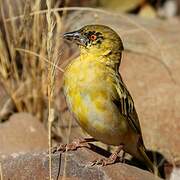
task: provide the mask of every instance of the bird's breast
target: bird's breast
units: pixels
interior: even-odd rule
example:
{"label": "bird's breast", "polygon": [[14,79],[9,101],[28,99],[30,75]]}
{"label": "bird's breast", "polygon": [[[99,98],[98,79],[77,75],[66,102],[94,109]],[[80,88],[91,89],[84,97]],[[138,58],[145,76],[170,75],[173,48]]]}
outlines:
{"label": "bird's breast", "polygon": [[78,62],[73,62],[75,63],[70,64],[65,73],[64,78],[64,90],[68,106],[71,111],[75,116],[76,119],[83,129],[85,129],[90,135],[99,140],[108,144],[117,144],[117,142],[113,142],[113,140],[117,140],[119,144],[121,135],[120,134],[125,132],[127,128],[124,120],[120,120],[119,118],[124,117],[120,113],[118,109],[112,101],[112,97],[114,96],[115,90],[113,87],[113,76],[112,72],[103,65],[99,63]]}

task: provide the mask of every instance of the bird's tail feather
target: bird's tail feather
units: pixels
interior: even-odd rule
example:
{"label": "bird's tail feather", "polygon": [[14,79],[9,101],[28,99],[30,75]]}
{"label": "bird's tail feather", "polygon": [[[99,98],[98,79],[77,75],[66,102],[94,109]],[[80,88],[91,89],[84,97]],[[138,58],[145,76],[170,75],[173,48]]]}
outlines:
{"label": "bird's tail feather", "polygon": [[156,175],[160,176],[159,170],[158,169],[152,162],[149,158],[146,153],[146,150],[144,146],[142,145],[138,147],[139,152],[148,169]]}

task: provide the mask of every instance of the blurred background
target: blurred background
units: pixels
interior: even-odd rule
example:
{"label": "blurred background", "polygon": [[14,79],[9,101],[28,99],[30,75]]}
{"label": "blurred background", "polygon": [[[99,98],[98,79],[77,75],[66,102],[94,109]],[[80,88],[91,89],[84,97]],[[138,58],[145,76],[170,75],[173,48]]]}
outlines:
{"label": "blurred background", "polygon": [[[164,159],[159,163],[163,164],[165,160],[169,162],[169,166],[172,172],[172,167],[179,167],[180,161],[180,143],[179,139],[180,135],[180,82],[179,78],[180,62],[180,0],[67,0],[0,0],[0,110],[0,157],[14,153],[40,151],[48,148],[48,134],[52,140],[52,146],[62,143],[67,143],[78,137],[87,136],[79,127],[68,110],[62,90],[62,85],[63,71],[67,64],[80,53],[76,46],[63,41],[62,36],[64,32],[77,29],[87,24],[104,24],[113,28],[122,38],[125,49],[120,70],[124,80],[134,99],[140,119],[144,139],[146,145],[149,150],[157,151],[163,155]],[[113,148],[97,142],[97,145],[111,152]]]}

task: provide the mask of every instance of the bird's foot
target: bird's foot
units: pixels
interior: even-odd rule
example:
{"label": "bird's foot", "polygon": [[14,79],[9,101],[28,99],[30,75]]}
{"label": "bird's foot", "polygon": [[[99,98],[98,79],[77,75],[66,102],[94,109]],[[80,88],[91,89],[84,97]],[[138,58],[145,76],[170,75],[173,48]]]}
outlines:
{"label": "bird's foot", "polygon": [[71,142],[73,143],[67,144],[61,144],[58,146],[52,148],[52,153],[54,153],[60,151],[64,152],[67,151],[73,151],[78,149],[79,148],[85,147],[86,148],[91,148],[91,147],[88,142],[91,142],[95,140],[92,138],[79,139],[81,138],[78,139],[75,139]]}
{"label": "bird's foot", "polygon": [[92,160],[91,166],[98,165],[105,166],[110,165],[115,163],[118,158],[118,154],[116,153],[115,153],[111,154],[112,155],[108,158],[105,158],[97,159],[93,161]]}
{"label": "bird's foot", "polygon": [[[98,165],[104,166],[108,165],[113,164],[116,162],[119,157],[118,155],[121,150],[123,149],[124,145],[122,144],[118,146],[117,150],[113,153],[111,154],[109,158],[103,158],[92,161],[91,166]],[[121,161],[125,160],[124,159],[124,152],[123,155],[120,160]]]}

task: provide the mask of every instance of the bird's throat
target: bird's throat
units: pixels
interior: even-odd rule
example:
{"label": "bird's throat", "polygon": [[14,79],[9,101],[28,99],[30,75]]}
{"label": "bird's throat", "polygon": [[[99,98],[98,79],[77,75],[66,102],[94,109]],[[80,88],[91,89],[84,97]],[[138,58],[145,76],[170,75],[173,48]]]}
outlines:
{"label": "bird's throat", "polygon": [[80,51],[80,59],[84,61],[90,61],[88,60],[94,61],[98,61],[111,67],[114,69],[115,68],[116,70],[118,65],[118,68],[121,60],[121,53],[119,52],[113,52],[109,49],[105,49],[103,50],[95,48],[88,49],[86,48],[81,48]]}

